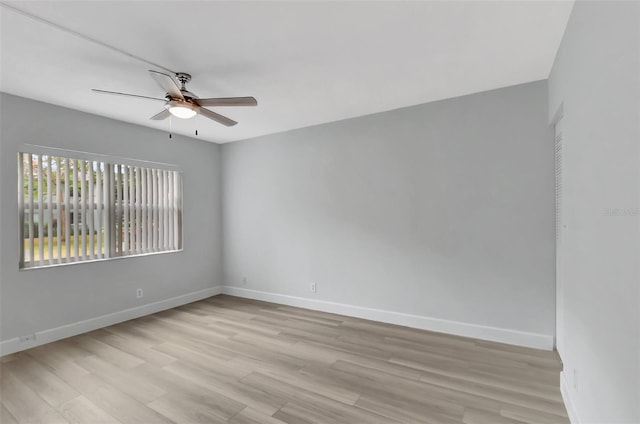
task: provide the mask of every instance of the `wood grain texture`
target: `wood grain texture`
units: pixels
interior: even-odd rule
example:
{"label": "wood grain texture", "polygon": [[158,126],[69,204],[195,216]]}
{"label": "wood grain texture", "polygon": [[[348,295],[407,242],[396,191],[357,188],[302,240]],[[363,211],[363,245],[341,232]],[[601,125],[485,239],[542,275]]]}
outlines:
{"label": "wood grain texture", "polygon": [[476,340],[269,303],[222,295],[4,357],[0,364],[1,423],[97,423],[122,424],[193,423],[271,424],[282,423],[327,423],[528,424],[569,424],[559,389],[560,361],[556,353]]}

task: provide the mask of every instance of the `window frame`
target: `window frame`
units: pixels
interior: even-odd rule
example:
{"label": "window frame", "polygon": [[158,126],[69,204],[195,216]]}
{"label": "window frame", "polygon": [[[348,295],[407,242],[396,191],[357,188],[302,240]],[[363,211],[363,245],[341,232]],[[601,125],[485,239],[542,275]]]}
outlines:
{"label": "window frame", "polygon": [[[18,218],[19,238],[18,267],[20,271],[95,262],[101,261],[180,252],[184,251],[184,173],[180,166],[166,163],[143,160],[30,144],[18,145],[17,161],[18,169]],[[103,189],[102,193],[109,202],[102,202],[101,208],[103,211],[101,232],[104,228],[104,252],[98,255],[78,255],[72,251],[71,255],[45,259],[41,257],[36,261],[34,255],[30,255],[30,260],[26,262],[25,224],[32,230],[33,219],[29,222],[24,218],[27,211],[25,203],[24,186],[25,182],[24,155],[36,155],[62,158],[75,161],[97,162],[99,168],[104,164],[102,181]],[[120,247],[116,249],[116,231],[121,230],[123,216],[120,216],[120,229],[115,218],[118,201],[123,202],[129,198],[123,195],[119,199],[115,199],[114,192],[118,187],[114,174],[116,166],[120,168],[119,175],[123,175],[122,167],[131,167],[159,176],[161,171],[175,172],[175,174],[166,173],[168,179],[170,174],[176,179],[172,184],[174,198],[172,207],[176,216],[170,218],[176,220],[174,229],[177,233],[178,240],[174,240],[176,248],[169,247],[154,251],[151,246],[146,251],[122,250],[123,240],[120,240]],[[44,231],[44,216],[42,212],[47,210],[52,202],[49,190],[51,190],[50,173],[47,177],[47,201],[40,201],[44,191],[40,191],[40,174],[43,161],[39,160],[37,169],[40,173],[32,181],[38,181],[38,198],[32,204],[31,212],[38,210],[38,234],[33,234],[33,237],[39,237]],[[77,198],[70,194],[67,179],[74,173],[64,173],[65,178],[64,199],[62,203],[57,200],[49,218],[53,219],[55,210],[59,210],[61,203],[79,215],[73,217],[74,223],[84,221],[81,215],[85,214],[81,208],[75,209],[74,205]],[[158,214],[166,209],[160,209],[160,204],[144,204],[144,209],[150,208]],[[90,204],[89,209],[94,210],[98,209],[94,201],[83,200],[81,207]],[[121,204],[122,210],[136,210],[138,205],[131,203],[126,208]],[[72,250],[77,250],[75,238]],[[143,220],[136,221],[136,225],[142,225]],[[57,198],[59,185],[55,184]],[[81,222],[83,230],[88,223]],[[74,224],[70,224],[73,230],[77,231]],[[157,231],[165,231],[164,227]],[[31,197],[34,192],[32,186]],[[111,192],[108,196],[106,190]],[[80,178],[80,172],[76,177]],[[161,193],[158,187],[158,195]],[[136,190],[138,185],[136,180]],[[134,222],[129,220],[129,224]]]}

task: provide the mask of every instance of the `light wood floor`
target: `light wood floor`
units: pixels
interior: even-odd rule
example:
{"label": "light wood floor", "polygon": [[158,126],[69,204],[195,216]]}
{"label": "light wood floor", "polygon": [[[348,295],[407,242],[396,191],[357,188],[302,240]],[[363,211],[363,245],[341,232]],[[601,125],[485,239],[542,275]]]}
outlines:
{"label": "light wood floor", "polygon": [[560,361],[556,353],[456,337],[307,310],[225,296],[215,297],[1,358],[1,424],[24,423],[232,423],[236,424],[315,423],[427,423],[440,424],[569,423],[559,390]]}

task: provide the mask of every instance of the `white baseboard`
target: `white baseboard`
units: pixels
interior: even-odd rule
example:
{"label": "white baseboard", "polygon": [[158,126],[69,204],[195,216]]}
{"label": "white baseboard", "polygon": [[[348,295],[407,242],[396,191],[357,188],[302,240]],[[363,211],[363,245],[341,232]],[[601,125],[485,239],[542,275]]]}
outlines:
{"label": "white baseboard", "polygon": [[84,333],[132,319],[162,311],[220,294],[222,291],[222,286],[218,286],[186,294],[156,302],[108,314],[78,322],[54,328],[41,331],[35,333],[35,340],[21,343],[19,338],[8,339],[0,342],[0,356],[6,355],[72,336]]}
{"label": "white baseboard", "polygon": [[571,399],[569,387],[570,387],[565,373],[563,370],[560,374],[560,389],[561,393],[567,412],[571,424],[580,424],[574,405]]}
{"label": "white baseboard", "polygon": [[449,334],[546,350],[552,350],[554,346],[554,336],[550,335],[526,332],[441,319],[345,304],[253,290],[225,285],[222,289],[222,293],[230,295],[326,312],[410,327]]}
{"label": "white baseboard", "polygon": [[[349,316],[432,331],[547,350],[553,350],[553,336],[453,321],[345,304],[227,286],[218,286],[144,305],[70,324],[37,332],[33,341],[21,342],[18,337],[0,342],[0,356],[20,351],[115,324],[179,306],[223,293],[231,295]],[[563,390],[563,395],[568,411],[570,406]],[[579,422],[572,419],[572,424]]]}

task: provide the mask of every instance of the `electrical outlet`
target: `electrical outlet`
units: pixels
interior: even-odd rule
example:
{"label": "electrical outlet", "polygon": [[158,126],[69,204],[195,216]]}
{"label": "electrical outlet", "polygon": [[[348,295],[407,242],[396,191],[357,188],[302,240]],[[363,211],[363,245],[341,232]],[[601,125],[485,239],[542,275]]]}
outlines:
{"label": "electrical outlet", "polygon": [[35,341],[36,337],[35,334],[31,334],[27,335],[21,336],[20,335],[19,340],[22,343],[31,342]]}
{"label": "electrical outlet", "polygon": [[247,285],[248,281],[248,279],[246,276],[242,278],[242,283],[243,285]]}
{"label": "electrical outlet", "polygon": [[310,286],[310,291],[314,293],[317,291],[316,283],[311,283]]}
{"label": "electrical outlet", "polygon": [[136,292],[136,297],[138,298],[142,298],[143,296],[143,289],[139,288],[138,288]]}
{"label": "electrical outlet", "polygon": [[578,372],[576,368],[574,368],[573,371],[573,386],[575,391],[578,392]]}

